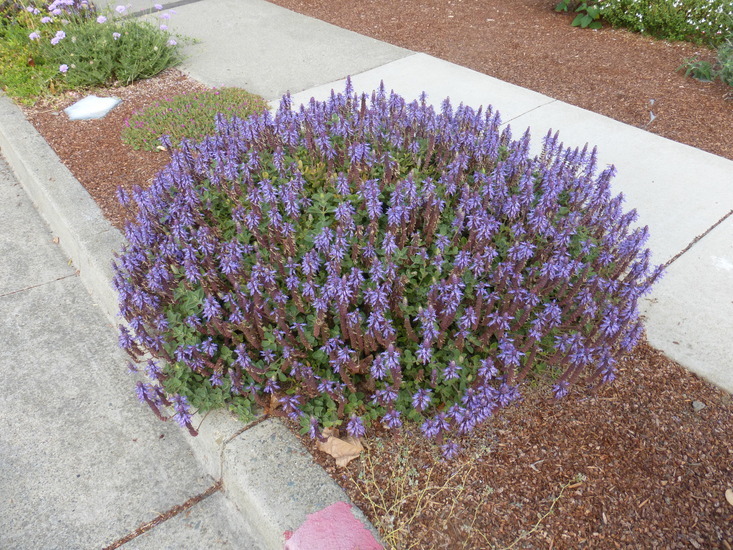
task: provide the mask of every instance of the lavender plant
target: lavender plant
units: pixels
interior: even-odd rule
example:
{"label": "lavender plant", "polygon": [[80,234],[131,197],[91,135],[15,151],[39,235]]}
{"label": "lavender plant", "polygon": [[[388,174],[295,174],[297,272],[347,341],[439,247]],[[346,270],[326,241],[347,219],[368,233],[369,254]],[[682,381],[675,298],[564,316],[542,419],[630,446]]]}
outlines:
{"label": "lavender plant", "polygon": [[126,327],[120,327],[120,343],[138,360],[148,351],[147,382],[138,384],[138,396],[162,416],[160,407],[171,404],[178,422],[189,427],[191,410],[226,405],[246,417],[258,406],[297,419],[314,437],[322,426],[345,425],[347,432],[358,437],[374,422],[395,429],[406,419],[420,423],[423,434],[439,442],[448,458],[458,451],[450,435],[467,433],[496,410],[520,398],[519,385],[538,368],[558,371],[554,393],[562,398],[573,382],[602,383],[615,379],[618,355],[633,348],[643,332],[636,303],[661,272],[651,267],[646,228],[632,228],[637,213],[622,210],[623,197],[611,195],[612,166],[596,174],[596,151],[564,149],[557,135],[547,134],[541,155],[529,156],[530,132],[513,141],[510,128],[500,129],[499,113],[444,103],[438,113],[422,99],[411,103],[381,87],[370,96],[357,96],[348,83],[345,92],[294,110],[287,95],[276,113],[228,120],[218,114],[216,133],[196,144],[184,140],[150,188],[120,198],[139,213],[126,229],[128,243],[117,258],[115,282]]}

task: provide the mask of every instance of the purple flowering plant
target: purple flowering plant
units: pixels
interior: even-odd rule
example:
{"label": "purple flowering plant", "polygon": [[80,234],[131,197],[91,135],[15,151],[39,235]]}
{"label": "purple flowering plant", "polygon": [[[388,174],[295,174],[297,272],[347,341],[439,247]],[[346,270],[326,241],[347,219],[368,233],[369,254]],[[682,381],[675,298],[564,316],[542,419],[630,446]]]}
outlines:
{"label": "purple flowering plant", "polygon": [[[17,55],[12,49],[18,36],[24,36],[28,41],[20,47],[28,54],[23,56],[24,62],[12,75],[1,79],[11,96],[23,97],[40,95],[44,92],[117,83],[126,84],[155,75],[181,61],[182,55],[173,34],[155,24],[141,20],[120,18],[114,10],[105,15],[99,14],[94,4],[86,0],[33,1],[20,10],[20,4],[12,9],[0,7],[0,16],[7,14],[10,24],[6,26],[4,16],[0,21],[0,54],[5,54],[7,50]],[[29,59],[33,62],[26,67],[25,61]],[[11,34],[13,41],[7,40]]]}
{"label": "purple flowering plant", "polygon": [[[322,426],[344,425],[348,433],[359,436],[376,423],[395,429],[407,420],[419,423],[425,436],[436,440],[449,457],[458,452],[451,435],[467,433],[498,409],[520,399],[520,384],[540,370],[555,372],[554,393],[561,398],[574,382],[601,383],[615,379],[618,356],[634,347],[643,332],[637,304],[662,271],[650,265],[647,227],[633,227],[637,213],[622,209],[623,197],[611,195],[612,166],[597,173],[595,150],[563,148],[556,134],[547,133],[540,156],[529,155],[530,131],[515,140],[496,112],[443,103],[438,112],[424,98],[410,103],[381,87],[369,97],[356,95],[348,81],[346,90],[293,111],[290,96],[283,97],[279,110],[241,119],[217,116],[215,133],[198,143],[184,140],[178,149],[163,137],[172,159],[150,186],[119,197],[138,213],[126,229],[127,243],[115,263],[115,282],[126,327],[120,327],[120,343],[135,359],[149,353],[162,366],[147,370],[150,380],[139,384],[138,395],[160,415],[161,406],[173,404],[177,420],[190,428],[190,412],[225,405],[247,418],[259,407],[300,421],[304,431],[316,436]],[[272,398],[281,406],[271,411]]]}

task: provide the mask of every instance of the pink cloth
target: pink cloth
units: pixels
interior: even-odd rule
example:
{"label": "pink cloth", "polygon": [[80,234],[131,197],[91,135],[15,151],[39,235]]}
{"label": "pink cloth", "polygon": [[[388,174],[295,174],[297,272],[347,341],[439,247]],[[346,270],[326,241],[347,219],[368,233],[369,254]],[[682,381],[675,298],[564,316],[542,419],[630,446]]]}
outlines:
{"label": "pink cloth", "polygon": [[373,536],[351,512],[351,505],[343,501],[339,501],[318,512],[309,515],[306,520],[294,533],[290,532],[284,533],[287,540],[283,550],[383,550],[382,546],[377,542]]}

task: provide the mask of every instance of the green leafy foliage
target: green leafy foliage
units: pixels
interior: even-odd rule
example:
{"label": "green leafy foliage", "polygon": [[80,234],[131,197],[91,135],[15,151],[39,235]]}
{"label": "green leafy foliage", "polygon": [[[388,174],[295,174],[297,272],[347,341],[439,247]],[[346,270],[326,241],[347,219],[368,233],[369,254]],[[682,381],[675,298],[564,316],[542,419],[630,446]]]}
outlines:
{"label": "green leafy foliage", "polygon": [[561,0],[555,7],[555,12],[578,12],[571,25],[586,28],[600,28],[602,21],[637,32],[668,40],[682,40],[705,44],[716,45],[723,43],[732,30],[733,1],[729,0],[589,0],[581,2],[577,0]]}
{"label": "green leafy foliage", "polygon": [[625,28],[662,39],[673,40],[682,40],[704,44],[717,45],[723,42],[733,29],[730,18],[733,13],[733,2],[729,0],[657,0],[644,2],[637,0],[608,0],[599,4],[602,18],[613,26]]}
{"label": "green leafy foliage", "polygon": [[182,57],[176,40],[164,25],[157,26],[149,22],[101,15],[85,0],[76,0],[62,3],[35,2],[25,3],[4,1],[0,6],[0,85],[7,94],[22,101],[31,102],[40,96],[70,88],[79,88],[117,83],[125,85],[137,80],[151,77],[181,61]]}
{"label": "green leafy foliage", "polygon": [[696,59],[685,60],[685,64],[678,69],[685,69],[685,76],[690,76],[702,82],[712,82],[715,78],[715,70],[712,63],[708,61]]}
{"label": "green leafy foliage", "polygon": [[717,59],[713,62],[694,58],[686,60],[679,70],[685,70],[685,76],[690,76],[698,80],[705,82],[709,82],[719,79],[725,84],[729,86],[733,86],[733,41],[729,40],[717,48]]}
{"label": "green leafy foliage", "polygon": [[19,101],[28,102],[39,96],[48,93],[53,78],[58,75],[58,67],[49,65],[41,55],[38,44],[28,39],[28,30],[20,25],[8,25],[0,28],[0,88],[11,97]]}
{"label": "green leafy foliage", "polygon": [[578,13],[571,24],[573,26],[579,26],[582,28],[598,29],[602,27],[600,19],[600,7],[591,3],[584,2],[574,10]]}
{"label": "green leafy foliage", "polygon": [[238,88],[223,88],[214,90],[176,96],[165,100],[132,115],[126,123],[122,133],[122,140],[135,149],[154,150],[159,146],[159,138],[164,135],[169,136],[171,142],[177,144],[184,139],[198,141],[215,132],[215,115],[221,113],[228,117],[246,118],[253,114],[261,113],[268,108],[266,101],[261,97]]}
{"label": "green leafy foliage", "polygon": [[719,68],[717,71],[717,77],[724,83],[733,87],[733,40],[729,40],[719,47],[718,50],[717,56]]}
{"label": "green leafy foliage", "polygon": [[138,80],[152,77],[166,69],[179,64],[182,58],[176,43],[169,33],[148,22],[133,20],[103,24],[86,21],[73,21],[64,27],[66,38],[53,45],[45,40],[42,45],[42,53],[51,65],[65,65],[69,68],[63,77],[71,87],[95,86],[117,82],[126,85]]}

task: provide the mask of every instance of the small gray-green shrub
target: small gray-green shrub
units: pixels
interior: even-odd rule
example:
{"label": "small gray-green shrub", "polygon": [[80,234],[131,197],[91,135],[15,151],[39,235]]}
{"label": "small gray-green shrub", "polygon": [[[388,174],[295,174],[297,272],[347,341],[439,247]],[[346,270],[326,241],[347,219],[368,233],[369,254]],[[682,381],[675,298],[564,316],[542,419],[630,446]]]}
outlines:
{"label": "small gray-green shrub", "polygon": [[238,88],[221,88],[213,90],[175,96],[158,102],[153,105],[133,114],[126,122],[122,134],[122,141],[136,149],[153,150],[160,145],[159,138],[166,135],[172,143],[177,144],[184,139],[199,141],[208,135],[215,133],[215,115],[220,113],[227,117],[247,118],[251,115],[261,113],[268,108],[267,102],[261,97]]}

